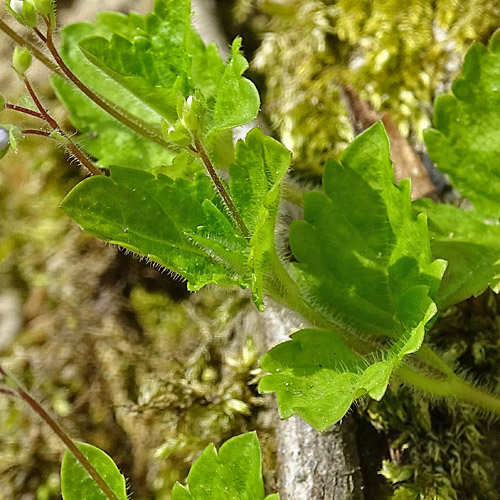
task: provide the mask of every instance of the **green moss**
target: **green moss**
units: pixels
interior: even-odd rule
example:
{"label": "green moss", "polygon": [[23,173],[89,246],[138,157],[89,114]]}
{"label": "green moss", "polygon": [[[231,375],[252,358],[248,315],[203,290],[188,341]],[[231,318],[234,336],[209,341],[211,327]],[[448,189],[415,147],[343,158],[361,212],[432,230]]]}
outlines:
{"label": "green moss", "polygon": [[494,0],[479,0],[473,3],[461,1],[364,0],[354,2],[350,0],[288,0],[284,2],[240,0],[236,5],[240,19],[247,18],[263,41],[254,59],[254,67],[263,73],[267,88],[264,106],[286,146],[294,152],[297,167],[318,173],[327,158],[339,156],[353,136],[337,84],[353,84],[362,98],[368,99],[378,111],[389,111],[405,135],[421,140],[423,130],[431,125],[432,103],[436,93],[448,87],[458,70],[467,47],[474,41],[487,41],[495,29],[500,26],[500,9]]}
{"label": "green moss", "polygon": [[[465,498],[475,500],[497,499],[500,480],[498,472],[498,423],[493,423],[484,415],[478,415],[477,411],[465,406],[426,399],[425,395],[400,386],[394,386],[381,402],[369,402],[366,414],[373,426],[388,435],[389,455],[383,465],[380,473],[393,485],[391,499],[453,500]],[[500,373],[500,353],[498,347],[498,335],[500,299],[491,292],[487,292],[480,297],[466,301],[443,314],[429,335],[431,341],[441,350],[444,357],[467,373],[468,378],[497,393]]]}

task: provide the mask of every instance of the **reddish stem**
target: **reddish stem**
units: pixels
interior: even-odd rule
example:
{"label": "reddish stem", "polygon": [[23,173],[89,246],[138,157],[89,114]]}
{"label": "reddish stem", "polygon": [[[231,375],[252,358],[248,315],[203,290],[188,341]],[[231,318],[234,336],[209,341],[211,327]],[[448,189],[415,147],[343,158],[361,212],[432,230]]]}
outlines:
{"label": "reddish stem", "polygon": [[[32,86],[26,76],[24,74],[23,79],[24,83],[30,95],[43,118],[53,130],[55,130],[63,137],[68,140],[68,144],[65,145],[72,155],[93,175],[102,175],[101,173],[93,164],[78,148],[64,132],[58,124],[55,119],[53,119],[45,109],[36,94]],[[37,134],[41,136],[45,134]]]}
{"label": "reddish stem", "polygon": [[30,396],[30,394],[26,391],[10,377],[6,373],[0,365],[0,376],[7,378],[16,386],[15,390],[0,389],[0,393],[7,394],[7,395],[20,398],[27,403],[52,430],[75,457],[80,464],[97,484],[101,490],[109,500],[118,500],[118,498],[108,485],[103,478],[90,462],[66,433],[40,404]]}
{"label": "reddish stem", "polygon": [[51,134],[48,132],[43,130],[33,129],[25,129],[27,130],[22,130],[23,135],[35,135],[47,137],[50,137]]}
{"label": "reddish stem", "polygon": [[33,30],[41,40],[45,43],[47,42],[47,37],[36,27],[34,27]]}
{"label": "reddish stem", "polygon": [[26,114],[40,119],[45,120],[44,116],[41,113],[37,112],[25,107],[16,105],[10,103],[6,103],[4,108],[8,109]]}

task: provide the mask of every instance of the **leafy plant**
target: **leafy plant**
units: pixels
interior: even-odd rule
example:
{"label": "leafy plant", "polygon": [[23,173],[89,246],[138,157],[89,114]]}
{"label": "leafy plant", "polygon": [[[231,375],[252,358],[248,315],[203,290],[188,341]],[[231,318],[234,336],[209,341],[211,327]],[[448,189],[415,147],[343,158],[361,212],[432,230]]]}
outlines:
{"label": "leafy plant", "polygon": [[[242,75],[248,66],[237,37],[228,60],[222,61],[214,44],[205,47],[190,24],[190,0],[155,0],[153,13],[144,16],[101,13],[95,23],[76,23],[61,29],[61,49],[54,44],[55,16],[51,0],[7,0],[7,7],[16,20],[33,30],[49,52],[48,56],[0,21],[0,28],[25,48],[14,51],[13,66],[31,98],[26,105],[3,102],[3,107],[44,121],[43,129],[20,129],[11,123],[0,128],[0,156],[30,134],[42,135],[61,144],[92,174],[69,193],[62,203],[63,210],[87,232],[146,258],[184,277],[193,292],[210,283],[248,288],[258,309],[263,310],[268,297],[300,314],[313,326],[293,334],[291,339],[266,353],[260,365],[269,373],[260,381],[260,392],[277,392],[279,413],[284,419],[296,413],[321,431],[343,418],[353,402],[366,395],[380,401],[393,375],[433,395],[450,397],[500,415],[500,399],[461,378],[423,339],[440,311],[489,287],[498,292],[498,176],[495,171],[498,143],[490,125],[498,122],[500,34],[491,39],[489,50],[476,44],[468,53],[462,76],[453,86],[454,96],[442,96],[436,103],[435,130],[427,131],[426,140],[430,155],[477,208],[468,211],[427,201],[411,202],[411,181],[394,182],[388,137],[380,122],[356,138],[338,161],[329,160],[324,168],[322,192],[312,190],[303,195],[304,220],[293,221],[286,242],[277,237],[280,201],[284,198],[291,156],[284,146],[255,127],[233,146],[232,129],[250,123],[259,112],[259,95],[254,85]],[[199,457],[188,478],[188,488],[176,485],[173,499],[234,498],[264,498],[259,447],[254,434],[234,438],[221,447],[218,457],[212,446]],[[89,445],[73,443],[37,403],[2,370],[0,376],[12,385],[1,392],[24,399],[55,430],[70,450],[62,463],[63,498],[126,498],[123,478],[107,456]],[[80,135],[73,139],[45,109],[27,77],[33,54],[54,72],[51,83]],[[286,257],[289,245],[294,259]]]}

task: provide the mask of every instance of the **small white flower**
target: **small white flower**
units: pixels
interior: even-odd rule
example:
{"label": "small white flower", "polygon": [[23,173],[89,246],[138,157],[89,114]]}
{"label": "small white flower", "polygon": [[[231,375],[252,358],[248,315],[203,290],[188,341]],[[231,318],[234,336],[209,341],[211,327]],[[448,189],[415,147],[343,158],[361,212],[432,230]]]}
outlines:
{"label": "small white flower", "polygon": [[20,16],[23,16],[23,0],[10,0],[10,8]]}

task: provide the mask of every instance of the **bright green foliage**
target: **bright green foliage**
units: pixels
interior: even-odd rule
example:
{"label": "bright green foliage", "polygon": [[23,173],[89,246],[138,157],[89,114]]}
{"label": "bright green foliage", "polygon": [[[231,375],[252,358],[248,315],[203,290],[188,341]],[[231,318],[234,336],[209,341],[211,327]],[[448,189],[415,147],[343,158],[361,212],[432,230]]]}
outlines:
{"label": "bright green foliage", "polygon": [[480,44],[472,46],[465,59],[461,78],[455,81],[452,88],[454,95],[442,95],[436,100],[434,120],[435,129],[426,131],[425,140],[429,154],[440,170],[449,175],[452,185],[471,201],[476,208],[493,217],[500,217],[500,178],[498,174],[500,163],[500,142],[497,132],[500,127],[500,74],[498,69],[500,64],[500,32],[490,40],[489,50]]}
{"label": "bright green foliage", "polygon": [[454,95],[442,95],[436,101],[434,122],[435,128],[426,131],[425,140],[430,155],[439,169],[448,175],[454,187],[471,200],[476,209],[464,211],[452,206],[438,205],[428,200],[413,203],[417,211],[427,213],[432,239],[432,252],[434,257],[446,259],[450,263],[437,299],[441,309],[482,293],[489,285],[494,291],[499,292],[499,266],[498,251],[500,247],[500,233],[498,218],[500,214],[500,179],[498,173],[500,166],[500,144],[496,131],[500,126],[500,78],[498,70],[500,63],[500,33],[491,38],[489,50],[479,44],[473,45],[466,56],[461,77],[455,81],[452,88]]}
{"label": "bright green foliage", "polygon": [[262,380],[259,387],[262,392],[277,392],[280,415],[285,418],[297,413],[315,427],[322,430],[339,420],[347,411],[352,402],[365,393],[379,400],[386,390],[391,373],[406,355],[417,351],[423,341],[425,326],[438,310],[433,302],[446,262],[432,260],[425,216],[415,217],[411,208],[409,183],[405,180],[397,186],[394,181],[387,136],[381,124],[376,124],[356,139],[343,155],[342,164],[330,160],[325,167],[323,186],[325,193],[311,192],[304,196],[304,221],[293,221],[290,233],[290,243],[298,264],[294,265],[298,282],[308,300],[328,313],[341,327],[353,329],[366,335],[385,335],[394,339],[394,345],[381,356],[383,360],[372,364],[351,351],[338,334],[327,331],[303,330],[293,335],[292,340],[276,347],[263,358],[261,366],[272,374]]}
{"label": "bright green foliage", "polygon": [[[366,394],[379,401],[385,393],[392,372],[402,360],[405,355],[415,352],[419,349],[425,334],[424,326],[437,311],[431,304],[419,325],[400,339],[384,356],[384,360],[369,364],[368,360],[355,353],[349,348],[338,334],[332,331],[314,330],[301,330],[291,336],[292,340],[280,344],[268,352],[261,361],[261,367],[272,374],[263,378],[258,386],[262,393],[276,392],[280,416],[285,419],[296,413],[318,430],[324,430],[341,419],[355,400]],[[421,303],[426,300],[420,297]]]}
{"label": "bright green foliage", "polygon": [[[233,148],[229,128],[250,122],[256,117],[261,102],[254,84],[241,76],[249,65],[240,53],[241,39],[234,40],[231,57],[225,67],[214,44],[205,47],[198,35],[190,26],[190,1],[156,0],[153,14],[142,17],[132,13],[128,16],[109,13],[99,15],[96,23],[76,23],[61,30],[62,42],[62,57],[80,79],[119,108],[125,109],[161,135],[162,120],[175,127],[182,115],[177,105],[179,96],[186,98],[199,93],[207,107],[202,129],[191,130],[204,140],[208,154],[215,166],[227,168],[233,157]],[[150,170],[176,163],[171,152],[150,142],[117,122],[69,84],[58,77],[53,77],[53,83],[60,98],[70,111],[73,124],[88,136],[81,139],[82,145],[97,158],[102,166],[120,165]],[[179,163],[162,171],[170,176],[188,176],[201,169],[201,162],[181,162],[187,170],[179,170]],[[102,71],[110,78],[102,79]]]}
{"label": "bright green foliage", "polygon": [[214,445],[209,445],[193,465],[188,476],[188,488],[177,483],[172,492],[172,500],[279,500],[279,496],[275,494],[265,497],[262,475],[261,455],[259,443],[255,433],[249,433],[232,438],[220,447],[218,455]]}
{"label": "bright green foliage", "polygon": [[435,295],[445,267],[445,262],[432,260],[425,216],[415,217],[411,209],[409,180],[403,180],[396,186],[389,154],[389,142],[383,126],[379,123],[360,135],[344,153],[341,164],[332,160],[326,164],[323,182],[324,194],[312,191],[304,195],[304,221],[293,221],[290,231],[291,248],[298,261],[294,266],[298,283],[310,301],[328,312],[337,324],[369,334],[381,334],[395,337],[420,323]]}
{"label": "bright green foliage", "polygon": [[115,166],[111,171],[111,177],[92,177],[77,185],[63,202],[62,207],[83,229],[106,241],[116,244],[140,254],[187,278],[190,289],[195,290],[209,283],[217,283],[221,285],[236,284],[243,287],[252,286],[256,303],[261,309],[263,302],[262,282],[264,273],[269,266],[268,258],[274,247],[274,229],[279,201],[280,185],[290,163],[290,154],[283,146],[273,139],[264,136],[260,129],[253,129],[247,136],[246,141],[239,141],[236,150],[236,162],[230,169],[230,193],[250,231],[251,238],[248,242],[239,232],[207,176],[200,174],[192,182],[181,178],[175,181],[164,175],[155,176],[143,171]]}
{"label": "bright green foliage", "polygon": [[[246,241],[236,234],[233,226],[221,210],[214,190],[207,176],[200,175],[193,181],[179,179],[175,182],[163,175],[156,177],[144,171],[119,167],[113,167],[110,178],[101,176],[90,178],[76,186],[63,202],[62,207],[83,229],[108,242],[117,244],[144,256],[187,278],[190,288],[194,290],[212,282],[223,284],[243,284],[246,259]],[[217,258],[213,258],[199,246],[202,242],[213,251],[220,250]]]}
{"label": "bright green foliage", "polygon": [[[123,125],[103,110],[66,80],[53,74],[51,81],[57,95],[70,113],[72,124],[83,134],[78,138],[81,145],[90,153],[98,159],[101,166],[119,165],[150,170],[165,165],[171,164],[174,153],[165,148],[146,139]],[[115,103],[146,122],[152,124],[161,122],[161,117],[120,85],[111,80],[98,75],[96,68],[86,59],[78,47],[78,40],[106,30],[100,24],[76,23],[67,26],[60,31],[62,45],[61,54],[65,61],[83,82],[89,85],[99,94],[107,98],[110,102]]]}
{"label": "bright green foliage", "polygon": [[257,116],[260,102],[258,92],[254,85],[249,81],[241,77],[244,71],[248,68],[248,64],[245,58],[240,54],[241,38],[236,38],[232,46],[231,57],[219,82],[214,112],[214,127],[217,129],[223,129],[230,128],[245,124],[252,120]]}
{"label": "bright green foliage", "polygon": [[[61,487],[63,500],[107,500],[106,496],[71,452],[66,451],[63,460],[61,470]],[[96,447],[83,443],[75,443],[110,488],[115,494],[119,500],[127,500],[126,486],[125,479],[111,458],[105,453]]]}
{"label": "bright green foliage", "polygon": [[263,309],[263,286],[264,272],[273,265],[268,260],[275,251],[274,233],[280,198],[281,186],[291,161],[291,155],[280,143],[271,138],[264,136],[261,130],[256,128],[249,132],[245,142],[239,141],[236,147],[236,163],[230,167],[230,191],[233,196],[237,207],[251,233],[249,265],[253,272],[252,289],[254,301],[259,308]]}
{"label": "bright green foliage", "polygon": [[[91,36],[80,41],[79,45],[85,55],[93,64],[151,108],[164,117],[172,121],[176,120],[175,105],[178,93],[185,93],[188,87],[187,74],[189,63],[189,55],[186,49],[188,35],[196,36],[190,28],[190,0],[165,0],[156,2],[154,12],[143,18],[135,16],[128,23],[134,23],[133,39],[116,32],[110,16],[106,17],[112,33],[108,39],[102,36]],[[121,18],[118,22],[124,22]]]}
{"label": "bright green foliage", "polygon": [[474,210],[463,210],[451,205],[436,204],[430,200],[420,200],[412,205],[417,211],[427,213],[431,242],[431,249],[434,257],[444,259],[449,262],[436,298],[439,308],[443,309],[473,296],[479,296],[488,286],[497,293],[500,291],[500,264],[499,260],[500,238],[500,228],[498,219],[488,218]]}

